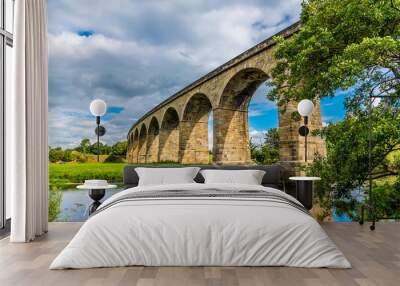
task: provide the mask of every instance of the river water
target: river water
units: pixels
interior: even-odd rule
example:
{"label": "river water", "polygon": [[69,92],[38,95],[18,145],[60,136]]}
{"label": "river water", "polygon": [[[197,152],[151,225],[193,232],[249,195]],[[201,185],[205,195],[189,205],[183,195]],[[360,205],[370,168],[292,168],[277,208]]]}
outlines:
{"label": "river water", "polygon": [[[57,217],[56,221],[64,221],[74,222],[85,221],[88,217],[88,207],[93,201],[88,194],[88,190],[68,189],[62,191],[61,211]],[[107,189],[104,197],[101,201],[102,202],[109,197],[123,189]]]}
{"label": "river water", "polygon": [[[62,191],[61,211],[56,220],[65,222],[67,221],[72,222],[76,222],[85,221],[88,217],[88,206],[92,203],[92,199],[88,195],[88,190],[68,189]],[[351,221],[349,217],[346,214],[338,216],[334,210],[332,216],[334,222],[346,222]],[[106,190],[105,197],[101,200],[103,201],[114,194],[122,190],[122,188],[118,188],[116,189],[112,189]]]}

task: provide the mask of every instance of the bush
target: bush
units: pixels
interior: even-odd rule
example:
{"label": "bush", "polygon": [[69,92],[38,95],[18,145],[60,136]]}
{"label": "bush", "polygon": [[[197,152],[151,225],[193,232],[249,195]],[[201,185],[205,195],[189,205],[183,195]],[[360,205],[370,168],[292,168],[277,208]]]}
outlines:
{"label": "bush", "polygon": [[378,217],[388,217],[393,218],[400,219],[400,180],[395,183],[386,182],[382,184],[376,184],[373,188],[373,198],[375,203],[376,213]]}
{"label": "bush", "polygon": [[58,188],[54,187],[51,187],[49,191],[49,200],[48,215],[48,219],[50,222],[55,220],[60,212],[61,211],[61,207],[62,193]]}
{"label": "bush", "polygon": [[107,163],[123,163],[125,162],[125,158],[124,156],[116,155],[112,153],[112,154],[108,156],[104,162]]}
{"label": "bush", "polygon": [[49,161],[52,162],[57,162],[62,160],[64,156],[64,151],[59,147],[55,148],[51,148],[50,146],[49,151]]}
{"label": "bush", "polygon": [[85,162],[86,159],[84,155],[80,152],[73,150],[71,153],[71,158],[72,160],[70,161],[81,162]]}
{"label": "bush", "polygon": [[126,156],[127,148],[127,141],[120,141],[122,142],[118,142],[112,146],[112,150],[111,154],[117,155],[125,157]]}
{"label": "bush", "polygon": [[271,128],[266,132],[265,136],[264,141],[261,146],[256,146],[251,140],[250,143],[251,159],[258,164],[265,164],[269,165],[274,164],[279,161],[279,132],[277,128]]}

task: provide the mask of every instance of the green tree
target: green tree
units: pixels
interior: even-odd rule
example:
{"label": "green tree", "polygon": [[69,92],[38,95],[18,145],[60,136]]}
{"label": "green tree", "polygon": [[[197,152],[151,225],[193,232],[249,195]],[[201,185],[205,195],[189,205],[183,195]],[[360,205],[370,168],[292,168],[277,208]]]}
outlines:
{"label": "green tree", "polygon": [[80,152],[84,154],[85,155],[89,153],[89,151],[91,144],[90,140],[86,138],[85,138],[81,140],[80,145],[76,148],[75,149],[75,150]]}
{"label": "green tree", "polygon": [[63,160],[64,154],[64,153],[61,147],[59,147],[53,148],[49,147],[49,161],[52,162],[58,162]]}
{"label": "green tree", "polygon": [[[327,146],[327,157],[317,157],[309,168],[308,173],[323,178],[317,184],[316,193],[319,203],[328,211],[323,215],[328,215],[332,205],[340,211],[352,214],[352,210],[356,209],[357,202],[354,196],[354,190],[364,190],[368,176],[368,111],[362,103],[357,100],[357,96],[347,100],[347,113],[344,120],[328,126],[317,132],[324,138]],[[385,99],[374,108],[371,115],[372,123],[372,177],[374,181],[374,192],[382,216],[396,213],[396,204],[392,200],[400,202],[400,181],[399,177],[400,165],[400,100],[392,99]],[[393,177],[398,181],[396,186],[387,183],[387,178]],[[386,188],[385,193],[391,195],[384,196],[377,194]],[[385,187],[382,187],[382,179],[384,183]],[[389,209],[384,209],[385,205]],[[352,215],[357,216],[357,212]]]}
{"label": "green tree", "polygon": [[271,87],[267,95],[270,99],[277,100],[280,105],[284,105],[289,101],[310,98],[333,96],[338,88],[347,89],[351,87],[369,89],[364,95],[377,94],[399,94],[400,68],[400,10],[400,0],[383,0],[379,1],[365,0],[309,0],[303,2],[301,16],[301,27],[299,32],[287,39],[277,37],[278,46],[275,56],[277,64],[272,73]]}
{"label": "green tree", "polygon": [[263,154],[264,154],[263,163],[268,165],[273,164],[279,161],[279,132],[278,128],[272,128],[267,131],[265,138],[265,141],[261,149]]}
{"label": "green tree", "polygon": [[119,156],[126,156],[127,148],[127,141],[122,141],[118,142],[112,146],[112,154]]}
{"label": "green tree", "polygon": [[97,155],[99,152],[99,155],[103,155],[110,154],[112,150],[112,147],[108,146],[108,145],[101,142],[99,143],[99,147],[98,149],[97,142],[90,145],[89,149],[89,153],[92,154]]}
{"label": "green tree", "polygon": [[[326,140],[328,153],[326,158],[317,158],[308,172],[324,178],[319,182],[318,194],[319,199],[329,212],[332,204],[340,210],[345,205],[355,205],[351,191],[364,186],[368,173],[368,106],[371,96],[400,96],[400,0],[309,0],[303,2],[302,6],[300,31],[288,39],[277,37],[277,49],[274,55],[278,62],[273,70],[267,97],[278,102],[279,106],[285,106],[289,101],[307,98],[312,99],[335,95],[338,89],[351,91],[346,103],[347,114],[345,120],[324,128],[320,133]],[[373,151],[372,159],[375,184],[384,178],[398,174],[398,160],[387,160],[398,148],[400,135],[398,99],[392,98],[379,102],[375,100],[372,116],[373,128]]]}
{"label": "green tree", "polygon": [[70,162],[74,160],[73,157],[72,152],[74,151],[70,149],[66,149],[65,151],[64,149],[63,160],[65,162]]}
{"label": "green tree", "polygon": [[251,159],[260,164],[266,164],[268,165],[273,164],[279,161],[279,133],[277,128],[272,128],[267,131],[265,135],[264,142],[261,146],[258,146],[251,141],[250,139],[250,143]]}
{"label": "green tree", "polygon": [[255,162],[259,164],[262,164],[264,161],[265,156],[264,155],[260,147],[253,143],[252,139],[250,139],[250,149],[251,159]]}

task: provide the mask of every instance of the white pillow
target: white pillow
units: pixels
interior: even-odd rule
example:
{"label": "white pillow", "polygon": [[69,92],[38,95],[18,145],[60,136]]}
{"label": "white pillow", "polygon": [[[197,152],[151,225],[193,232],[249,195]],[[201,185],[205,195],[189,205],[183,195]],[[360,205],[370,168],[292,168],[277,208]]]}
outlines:
{"label": "white pillow", "polygon": [[177,184],[194,183],[194,179],[201,168],[195,167],[173,168],[154,168],[137,167],[135,170],[139,177],[138,186],[154,185]]}
{"label": "white pillow", "polygon": [[265,171],[259,170],[213,170],[203,170],[200,172],[204,178],[206,184],[213,183],[227,183],[242,184],[257,185],[261,185],[264,174],[265,176]]}

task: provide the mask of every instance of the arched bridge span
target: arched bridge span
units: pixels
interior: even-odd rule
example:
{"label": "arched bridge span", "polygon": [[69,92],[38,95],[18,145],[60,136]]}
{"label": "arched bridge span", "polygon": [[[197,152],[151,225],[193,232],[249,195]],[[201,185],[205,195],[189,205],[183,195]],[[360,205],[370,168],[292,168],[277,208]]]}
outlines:
{"label": "arched bridge span", "polygon": [[[271,37],[229,61],[170,97],[149,111],[132,126],[128,135],[128,147],[127,158],[130,163],[148,163],[170,161],[188,164],[209,164],[208,145],[208,128],[209,114],[213,113],[213,162],[219,164],[251,164],[249,144],[248,115],[248,109],[250,100],[257,88],[270,77],[271,71],[275,63],[273,56],[275,44]],[[298,128],[301,123],[293,120],[291,115],[296,109],[297,104],[291,101],[286,108],[285,112],[279,112],[280,150],[280,161],[294,167],[299,165],[304,159],[304,140],[298,134]],[[324,142],[318,137],[309,136],[308,157],[311,161],[315,153],[324,153]],[[319,102],[316,102],[316,108],[309,122],[310,130],[322,127]],[[296,23],[277,34],[289,37],[299,29],[300,24]]]}

